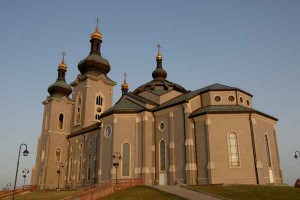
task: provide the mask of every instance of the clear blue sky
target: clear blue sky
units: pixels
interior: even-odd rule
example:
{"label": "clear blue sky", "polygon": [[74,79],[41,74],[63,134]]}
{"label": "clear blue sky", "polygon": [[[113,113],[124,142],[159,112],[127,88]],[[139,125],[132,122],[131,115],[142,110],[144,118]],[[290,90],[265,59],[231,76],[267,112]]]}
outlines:
{"label": "clear blue sky", "polygon": [[35,160],[38,134],[40,135],[43,109],[42,101],[47,97],[47,87],[57,79],[57,66],[61,59],[61,53],[64,49],[67,53],[66,61],[68,65],[67,82],[73,81],[78,73],[77,63],[89,54],[89,35],[94,29],[97,15],[101,19],[100,29],[104,37],[101,54],[110,61],[112,69],[108,76],[119,83],[115,88],[114,102],[120,97],[120,86],[124,72],[128,72],[128,82],[132,89],[152,79],[151,74],[156,65],[155,60],[157,42],[161,44],[164,58],[164,67],[168,73],[168,79],[178,83],[191,91],[216,82],[241,88],[253,94],[253,106],[278,118],[277,133],[281,161],[284,169],[285,182],[293,184],[296,178],[300,176],[300,161],[293,158],[294,150],[300,150],[300,102],[300,28],[299,24],[300,14],[300,0],[279,1],[275,0],[229,1],[220,0],[170,1],[72,1],[10,1],[0,2],[0,65],[1,69],[0,88],[0,161],[0,189],[9,182],[13,184],[18,148],[22,142],[28,143],[30,153],[27,158],[22,157],[20,164],[20,171],[26,167],[31,169]]}

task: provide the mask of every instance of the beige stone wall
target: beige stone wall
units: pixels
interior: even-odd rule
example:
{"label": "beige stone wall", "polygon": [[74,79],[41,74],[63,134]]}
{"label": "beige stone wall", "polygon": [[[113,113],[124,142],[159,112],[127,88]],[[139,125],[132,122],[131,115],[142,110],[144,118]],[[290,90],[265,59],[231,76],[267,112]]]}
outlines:
{"label": "beige stone wall", "polygon": [[[182,183],[186,182],[185,175],[185,142],[183,117],[184,109],[182,106],[176,106],[165,110],[154,113],[155,117],[154,136],[155,134],[155,167],[156,171],[155,178],[155,184],[159,184],[159,177],[160,173],[165,172],[160,170],[160,143],[163,139],[166,143],[166,166],[167,180],[168,184],[173,184],[179,181]],[[161,122],[164,122],[166,126],[164,130],[160,130],[159,126]]]}
{"label": "beige stone wall", "polygon": [[[102,119],[102,123],[100,135],[100,147],[99,170],[98,175],[99,179],[99,183],[104,182],[111,180],[112,156],[114,151],[113,148],[113,141],[114,135],[115,133],[113,120],[114,120],[113,116],[109,116]],[[105,130],[108,126],[112,127],[112,133],[110,137],[106,137],[104,134]]]}
{"label": "beige stone wall", "polygon": [[[207,115],[205,124],[205,128],[203,127],[204,123],[203,120],[198,122],[196,117],[196,128],[199,130],[206,130],[206,135],[208,143],[207,149],[208,155],[208,163],[209,182],[215,184],[219,183],[242,184],[256,184],[256,179],[254,167],[254,160],[252,150],[251,134],[250,130],[249,119],[249,114],[228,114],[226,115]],[[230,166],[229,161],[228,136],[231,131],[237,134],[238,138],[239,154],[240,162],[240,166],[236,167]],[[201,176],[205,178],[205,173],[201,171]],[[198,159],[198,165],[201,166],[203,171],[203,163],[202,166]],[[201,119],[200,117],[197,119]]]}
{"label": "beige stone wall", "polygon": [[[105,112],[105,111],[111,107],[112,107],[113,97],[113,85],[106,82],[104,77],[101,74],[100,77],[96,78],[88,78],[84,80],[79,82],[79,84],[74,87],[73,91],[75,98],[79,91],[80,92],[82,93],[82,118],[81,116],[82,121],[80,126],[77,126],[73,127],[73,130],[77,130],[81,128],[87,127],[97,122],[94,115],[96,98],[96,94],[100,93],[104,103],[101,113]],[[75,110],[73,110],[73,124],[74,122],[74,116]],[[74,108],[72,109],[75,109],[75,105]]]}
{"label": "beige stone wall", "polygon": [[[98,175],[97,175],[99,167],[98,159],[100,150],[99,135],[100,129],[95,130],[69,139],[69,154],[68,165],[66,169],[67,171],[67,184],[72,188],[77,188],[89,186],[98,183]],[[89,162],[88,161],[89,155],[91,155],[91,164],[90,162],[91,170],[91,176],[88,180],[88,166]],[[80,174],[79,167],[79,161],[80,155],[82,160],[82,169]],[[70,171],[71,157],[73,160],[73,169],[74,170]],[[82,148],[81,146],[82,143]]]}
{"label": "beige stone wall", "polygon": [[[56,188],[58,184],[58,178],[57,169],[61,162],[65,163],[67,156],[67,142],[66,137],[70,131],[71,109],[73,104],[64,98],[58,100],[54,99],[51,101],[47,101],[44,108],[44,116],[41,135],[39,138],[35,168],[35,173],[31,176],[35,177],[34,182],[39,185],[39,188],[43,189],[52,188]],[[55,154],[56,148],[61,148],[61,161],[55,161]],[[59,115],[62,113],[64,115],[63,126],[62,130],[59,127]],[[64,187],[64,178],[65,174],[62,169],[62,172],[60,178],[60,187]],[[42,149],[45,149],[45,157],[44,161],[41,160]]]}
{"label": "beige stone wall", "polygon": [[[274,183],[278,183],[276,184],[282,183],[282,175],[280,167],[278,151],[276,141],[276,137],[274,125],[275,123],[274,121],[258,115],[254,113],[253,118],[253,127],[255,142],[257,156],[258,168],[259,180],[260,184],[267,184],[271,182],[270,177],[269,170],[273,170],[272,171],[274,178]],[[267,155],[265,142],[264,138],[266,134],[269,140],[269,146],[271,158],[271,167],[268,167],[267,162]]]}
{"label": "beige stone wall", "polygon": [[[204,107],[212,105],[241,105],[247,107],[252,107],[252,97],[241,92],[237,91],[212,91],[202,94],[202,98],[203,106]],[[219,102],[215,101],[215,97],[217,96],[221,97],[221,101]],[[231,96],[235,99],[233,101],[229,101],[229,97]],[[242,102],[241,100],[242,97]],[[249,106],[248,104],[249,101]]]}

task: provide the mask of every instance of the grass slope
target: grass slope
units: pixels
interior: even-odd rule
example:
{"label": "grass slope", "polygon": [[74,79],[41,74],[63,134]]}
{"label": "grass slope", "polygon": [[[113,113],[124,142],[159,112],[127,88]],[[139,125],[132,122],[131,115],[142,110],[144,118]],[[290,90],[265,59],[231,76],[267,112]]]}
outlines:
{"label": "grass slope", "polygon": [[15,199],[18,200],[58,200],[63,198],[68,197],[72,195],[78,191],[33,191],[35,192],[30,192],[25,194],[21,194],[17,195]]}
{"label": "grass slope", "polygon": [[115,193],[103,198],[102,200],[134,200],[157,200],[155,199],[164,200],[183,200],[183,199],[174,195],[162,192],[157,190],[150,187],[144,186],[137,186],[132,188],[131,188],[121,191]]}
{"label": "grass slope", "polygon": [[239,185],[223,186],[219,186],[215,185],[213,186],[209,185],[211,186],[186,186],[194,190],[203,191],[207,193],[216,194],[216,195],[225,197],[229,198],[233,200],[245,200],[243,199],[252,200],[300,200],[300,188],[295,188],[287,186],[268,186],[246,185]]}

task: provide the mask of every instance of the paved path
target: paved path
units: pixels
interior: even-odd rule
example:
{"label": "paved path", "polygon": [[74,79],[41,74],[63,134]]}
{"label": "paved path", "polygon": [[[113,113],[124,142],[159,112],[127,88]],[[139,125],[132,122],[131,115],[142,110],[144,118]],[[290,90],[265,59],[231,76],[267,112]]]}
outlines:
{"label": "paved path", "polygon": [[186,189],[178,185],[169,185],[167,186],[152,186],[152,187],[160,190],[166,192],[177,195],[178,196],[188,199],[193,200],[219,200],[221,199],[211,196],[198,192],[192,190]]}

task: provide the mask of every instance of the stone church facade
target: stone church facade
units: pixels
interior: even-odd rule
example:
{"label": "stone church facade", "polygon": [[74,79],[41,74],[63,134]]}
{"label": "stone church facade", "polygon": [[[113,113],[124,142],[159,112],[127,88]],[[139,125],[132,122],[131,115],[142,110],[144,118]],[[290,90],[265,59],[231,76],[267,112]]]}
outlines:
{"label": "stone church facade", "polygon": [[[91,50],[89,55],[77,65],[80,73],[70,85],[66,83],[65,78],[67,67],[64,60],[59,64],[57,81],[48,87],[49,96],[44,101],[44,112],[42,130],[38,140],[36,162],[32,171],[32,184],[37,185],[41,189],[63,187],[79,188],[113,180],[118,179],[142,178],[149,185],[161,185],[181,183],[192,184],[279,184],[283,183],[282,172],[279,158],[275,125],[278,119],[252,108],[253,95],[238,88],[218,84],[214,84],[194,91],[189,91],[177,84],[167,80],[167,73],[163,68],[163,58],[159,50],[156,59],[156,68],[152,74],[153,79],[130,92],[126,79],[122,85],[122,97],[113,105],[113,89],[116,84],[108,75],[111,67],[108,61],[102,57],[100,50],[103,38],[97,26],[95,31],[91,35]],[[116,170],[113,166],[113,155],[117,155],[119,166]]]}

